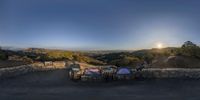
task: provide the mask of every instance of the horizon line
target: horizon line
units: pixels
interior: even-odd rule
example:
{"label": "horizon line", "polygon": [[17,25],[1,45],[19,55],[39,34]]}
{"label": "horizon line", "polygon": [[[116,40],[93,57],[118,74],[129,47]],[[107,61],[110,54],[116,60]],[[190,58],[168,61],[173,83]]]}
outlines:
{"label": "horizon line", "polygon": [[[24,47],[10,46],[0,46],[1,49],[6,50],[14,50],[18,51],[28,49],[32,49],[30,48],[37,49],[44,49],[55,50],[59,50],[74,51],[134,51],[143,50],[156,49],[160,49],[155,47],[149,48],[145,48],[131,49],[88,49],[74,48],[69,49],[68,47],[68,49],[66,48],[52,47]],[[164,47],[161,49],[170,48],[178,48],[182,46],[166,46],[168,47]]]}

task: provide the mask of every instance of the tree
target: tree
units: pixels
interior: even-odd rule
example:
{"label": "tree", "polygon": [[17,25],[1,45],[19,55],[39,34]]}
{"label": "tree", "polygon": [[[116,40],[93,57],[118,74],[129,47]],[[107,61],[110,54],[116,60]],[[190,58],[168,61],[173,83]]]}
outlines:
{"label": "tree", "polygon": [[185,47],[187,48],[188,47],[197,47],[197,45],[190,41],[188,41],[184,42],[184,44],[182,46],[182,48],[186,48]]}
{"label": "tree", "polygon": [[195,44],[190,41],[187,41],[182,45],[181,50],[182,55],[187,56],[195,57],[200,58],[200,48]]}

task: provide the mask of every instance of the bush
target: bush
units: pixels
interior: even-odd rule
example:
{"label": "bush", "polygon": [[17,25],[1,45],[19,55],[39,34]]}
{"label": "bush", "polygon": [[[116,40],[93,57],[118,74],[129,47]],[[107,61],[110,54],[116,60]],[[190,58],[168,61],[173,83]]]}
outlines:
{"label": "bush", "polygon": [[110,64],[118,66],[124,66],[135,67],[140,61],[141,60],[135,57],[125,56],[123,58],[117,59],[111,61]]}

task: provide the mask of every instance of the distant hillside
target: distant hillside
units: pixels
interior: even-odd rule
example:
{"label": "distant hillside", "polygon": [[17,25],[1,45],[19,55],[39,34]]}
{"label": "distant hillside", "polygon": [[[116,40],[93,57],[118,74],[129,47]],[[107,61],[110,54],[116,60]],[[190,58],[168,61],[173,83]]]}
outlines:
{"label": "distant hillside", "polygon": [[133,50],[92,50],[88,51],[79,51],[79,52],[92,56],[97,55],[101,55],[113,53],[127,52],[133,52]]}
{"label": "distant hillside", "polygon": [[94,58],[104,62],[108,64],[112,64],[118,66],[126,66],[135,67],[138,65],[139,65],[144,62],[147,62],[149,67],[166,68],[170,67],[177,68],[175,67],[190,68],[200,68],[200,47],[193,43],[189,41],[187,41],[180,47],[171,47],[159,49],[153,48],[154,49],[149,49],[141,50],[130,52],[124,52],[112,53],[100,55],[93,56]]}
{"label": "distant hillside", "polygon": [[[0,60],[8,61],[7,60],[12,57],[12,60],[15,60],[16,58],[16,61],[28,62],[41,61],[61,61],[65,60],[69,61],[76,61],[86,63],[98,65],[100,65],[104,64],[103,62],[95,59],[88,56],[83,53],[79,52],[68,51],[64,50],[45,49],[41,48],[30,48],[26,49],[18,51],[4,50],[0,50]],[[1,63],[4,61],[0,62]]]}
{"label": "distant hillside", "polygon": [[57,50],[51,49],[35,48],[29,48],[25,50],[22,51],[27,55],[34,60],[44,61],[49,60],[53,61],[60,60],[66,60],[77,61],[91,64],[95,64],[99,65],[104,64],[103,62],[99,61],[88,56],[83,53],[79,52],[70,51],[64,50]]}
{"label": "distant hillside", "polygon": [[7,60],[11,57],[12,59],[16,57],[16,60],[21,60],[26,62],[43,61],[58,61],[62,60],[72,61],[76,61],[84,63],[92,64],[97,65],[106,65],[104,64],[110,65],[123,66],[127,66],[135,68],[136,66],[140,65],[145,62],[146,63],[151,67],[157,67],[161,68],[174,67],[195,68],[197,67],[200,68],[199,64],[200,60],[200,47],[193,43],[189,41],[187,41],[180,47],[171,47],[159,49],[154,48],[152,49],[147,49],[135,51],[123,51],[125,50],[119,51],[113,50],[95,51],[77,51],[57,50],[53,49],[35,48],[30,48],[18,51],[4,50],[0,50],[0,60]]}

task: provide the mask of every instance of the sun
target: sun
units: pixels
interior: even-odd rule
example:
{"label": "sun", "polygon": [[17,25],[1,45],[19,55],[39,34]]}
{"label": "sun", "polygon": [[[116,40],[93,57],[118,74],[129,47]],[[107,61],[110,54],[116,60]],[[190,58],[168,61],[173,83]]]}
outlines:
{"label": "sun", "polygon": [[159,49],[163,48],[163,44],[161,43],[157,43],[157,48]]}

